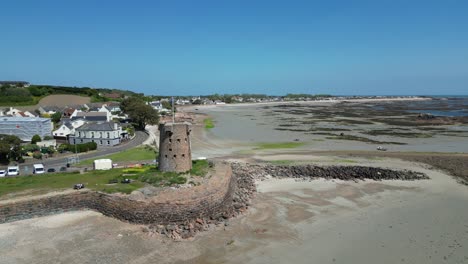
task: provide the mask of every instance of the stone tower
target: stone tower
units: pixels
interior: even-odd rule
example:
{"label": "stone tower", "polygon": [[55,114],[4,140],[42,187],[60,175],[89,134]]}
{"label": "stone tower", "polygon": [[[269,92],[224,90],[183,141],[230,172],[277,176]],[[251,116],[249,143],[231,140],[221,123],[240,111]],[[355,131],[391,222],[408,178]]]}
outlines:
{"label": "stone tower", "polygon": [[175,123],[169,122],[159,125],[160,134],[159,155],[159,170],[165,172],[184,172],[188,171],[192,168],[191,149],[190,136],[191,128],[191,124],[187,122],[183,122]]}

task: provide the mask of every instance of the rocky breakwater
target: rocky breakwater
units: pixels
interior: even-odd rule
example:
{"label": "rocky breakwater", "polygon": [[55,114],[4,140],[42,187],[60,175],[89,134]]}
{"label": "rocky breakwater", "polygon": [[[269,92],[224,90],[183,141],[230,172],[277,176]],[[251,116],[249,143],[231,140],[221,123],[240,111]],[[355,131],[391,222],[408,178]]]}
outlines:
{"label": "rocky breakwater", "polygon": [[243,177],[250,177],[256,180],[262,180],[273,177],[274,178],[293,178],[307,180],[316,178],[337,179],[350,181],[365,180],[367,179],[380,181],[381,180],[415,180],[430,179],[427,175],[423,173],[407,170],[395,170],[375,167],[355,166],[326,166],[304,165],[293,165],[289,166],[279,165],[253,164],[244,164],[238,163],[233,165],[233,172],[237,175],[243,175]]}

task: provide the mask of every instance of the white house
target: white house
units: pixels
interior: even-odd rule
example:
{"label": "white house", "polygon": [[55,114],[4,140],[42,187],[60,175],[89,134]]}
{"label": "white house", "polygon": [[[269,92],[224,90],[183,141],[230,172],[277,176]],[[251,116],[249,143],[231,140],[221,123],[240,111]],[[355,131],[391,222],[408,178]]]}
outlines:
{"label": "white house", "polygon": [[4,116],[21,117],[36,117],[35,115],[28,111],[22,111],[18,109],[10,107],[9,109],[5,109],[5,111],[0,111],[0,116]]}
{"label": "white house", "polygon": [[162,103],[159,101],[154,101],[147,103],[154,108],[153,109],[157,110],[158,111],[162,110],[163,108]]}
{"label": "white house", "polygon": [[5,115],[10,116],[18,116],[16,115],[20,112],[22,112],[18,109],[10,107],[8,111],[5,111]]}
{"label": "white house", "polygon": [[61,108],[54,106],[40,106],[38,109],[38,110],[42,116],[43,115],[46,114],[51,115],[62,110]]}
{"label": "white house", "polygon": [[122,130],[122,127],[117,123],[109,122],[99,123],[88,123],[76,129],[74,135],[70,135],[69,140],[69,144],[80,144],[90,142],[94,142],[99,145],[108,146],[112,146],[116,145],[120,143],[122,139],[128,137],[127,132]]}
{"label": "white house", "polygon": [[71,122],[66,122],[61,125],[58,129],[52,132],[53,136],[57,138],[66,138],[70,135],[72,135],[75,133],[75,129],[85,124],[85,122],[83,119],[79,119]]}

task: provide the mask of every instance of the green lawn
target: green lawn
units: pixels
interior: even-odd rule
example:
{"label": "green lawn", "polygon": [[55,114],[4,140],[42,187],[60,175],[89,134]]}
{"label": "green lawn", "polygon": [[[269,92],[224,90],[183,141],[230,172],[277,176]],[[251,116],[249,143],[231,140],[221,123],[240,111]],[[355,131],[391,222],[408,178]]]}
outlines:
{"label": "green lawn", "polygon": [[[148,160],[152,160],[156,159],[156,155],[157,155],[153,149],[149,147],[145,147],[139,146],[141,147],[138,147],[126,150],[113,154],[96,158],[97,159],[111,159],[113,163],[116,163],[124,161],[133,161]],[[94,160],[95,159],[91,159],[89,160],[85,160],[77,164],[80,165],[92,165]]]}
{"label": "green lawn", "polygon": [[[47,192],[67,189],[71,189],[74,184],[81,183],[85,184],[85,187],[94,190],[109,193],[114,193],[119,192],[127,194],[148,184],[156,186],[170,186],[174,184],[182,184],[187,181],[186,174],[165,172],[159,172],[155,166],[145,166],[141,168],[115,169],[100,171],[90,171],[83,174],[75,173],[48,173],[40,175],[36,175],[0,178],[0,197],[10,194],[22,192],[25,194],[42,194]],[[189,172],[193,176],[204,176],[208,171],[211,165],[206,161],[193,161],[193,170]],[[120,183],[123,178],[131,179],[132,183],[127,184]]]}
{"label": "green lawn", "polygon": [[206,129],[211,129],[215,127],[213,120],[211,118],[208,118],[204,119],[204,124]]}
{"label": "green lawn", "polygon": [[255,150],[259,150],[278,149],[285,149],[296,148],[305,145],[305,143],[303,142],[279,142],[277,143],[259,143],[255,149]]}
{"label": "green lawn", "polygon": [[86,187],[93,190],[104,191],[112,187],[113,191],[107,191],[110,192],[119,192],[119,191],[128,193],[135,189],[142,187],[144,184],[140,182],[133,182],[129,184],[124,184],[118,183],[113,186],[107,185],[111,179],[117,178],[122,175],[122,169],[111,169],[113,170],[101,171],[93,171],[82,174],[76,173],[48,173],[41,175],[36,175],[0,178],[0,197],[6,194],[20,192],[30,190],[32,194],[46,193],[53,190],[71,189],[75,183],[84,183]]}

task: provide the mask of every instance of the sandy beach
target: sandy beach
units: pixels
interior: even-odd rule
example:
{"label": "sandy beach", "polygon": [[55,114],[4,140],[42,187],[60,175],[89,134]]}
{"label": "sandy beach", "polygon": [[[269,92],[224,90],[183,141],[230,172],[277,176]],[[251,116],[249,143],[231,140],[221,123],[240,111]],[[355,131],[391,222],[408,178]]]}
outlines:
{"label": "sandy beach", "polygon": [[148,236],[142,226],[129,224],[88,211],[75,212],[14,222],[0,225],[0,252],[3,257],[2,263],[81,263],[85,262],[106,263],[147,263],[157,259],[159,263],[361,263],[465,263],[468,258],[466,251],[468,244],[468,213],[465,209],[468,198],[466,186],[458,184],[455,180],[442,172],[431,170],[415,163],[392,160],[368,161],[370,166],[389,166],[426,172],[432,179],[411,182],[395,181],[373,181],[357,182],[329,181],[321,179],[306,182],[289,179],[270,179],[258,182],[258,194],[247,214],[232,220],[229,226],[218,226],[187,241],[176,242],[157,236]]}

